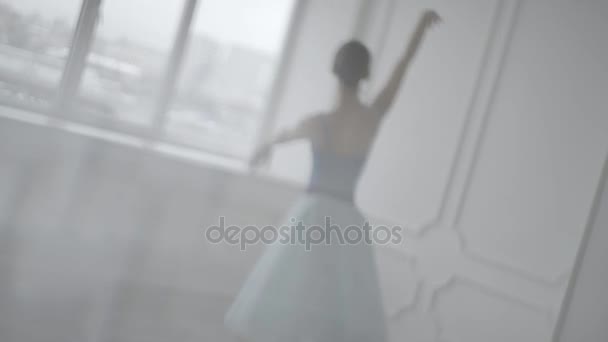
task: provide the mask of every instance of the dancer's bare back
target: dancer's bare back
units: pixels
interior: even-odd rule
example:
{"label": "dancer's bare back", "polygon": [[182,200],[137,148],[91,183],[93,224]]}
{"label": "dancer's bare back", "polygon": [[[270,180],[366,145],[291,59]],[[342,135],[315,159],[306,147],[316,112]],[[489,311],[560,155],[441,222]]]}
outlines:
{"label": "dancer's bare back", "polygon": [[407,71],[427,30],[441,20],[436,11],[428,10],[423,13],[404,53],[394,69],[390,78],[375,100],[370,104],[365,104],[360,101],[355,89],[340,88],[342,98],[334,110],[327,112],[310,116],[302,121],[294,128],[284,131],[272,141],[261,146],[252,157],[251,164],[256,165],[268,158],[272,146],[289,141],[303,139],[309,140],[314,147],[326,150],[340,156],[353,156],[366,157],[376,137],[378,129],[385,115],[392,105]]}

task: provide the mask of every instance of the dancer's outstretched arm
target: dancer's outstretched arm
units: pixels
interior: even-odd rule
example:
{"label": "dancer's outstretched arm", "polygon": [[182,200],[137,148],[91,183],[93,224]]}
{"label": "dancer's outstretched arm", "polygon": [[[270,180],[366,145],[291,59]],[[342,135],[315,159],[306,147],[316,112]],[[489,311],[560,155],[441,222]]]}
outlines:
{"label": "dancer's outstretched arm", "polygon": [[440,21],[439,15],[434,10],[427,10],[422,15],[404,54],[399,61],[392,72],[391,77],[378,96],[372,105],[375,111],[382,116],[389,110],[394,100],[410,64],[417,52],[424,35],[429,28]]}
{"label": "dancer's outstretched arm", "polygon": [[267,160],[273,147],[276,145],[296,140],[305,139],[311,139],[319,128],[319,122],[320,115],[315,115],[303,120],[293,128],[285,130],[278,134],[275,138],[268,142],[261,145],[253,155],[250,161],[250,165],[254,167],[262,163]]}

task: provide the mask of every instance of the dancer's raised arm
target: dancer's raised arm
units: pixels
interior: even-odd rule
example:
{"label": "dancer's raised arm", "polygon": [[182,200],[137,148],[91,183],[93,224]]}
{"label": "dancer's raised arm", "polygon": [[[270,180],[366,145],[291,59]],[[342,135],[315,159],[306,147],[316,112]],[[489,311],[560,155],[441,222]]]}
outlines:
{"label": "dancer's raised arm", "polygon": [[410,64],[414,57],[426,32],[430,27],[439,22],[440,18],[438,14],[432,10],[428,10],[423,13],[417,26],[411,38],[406,50],[393,71],[389,80],[380,93],[372,105],[375,111],[381,115],[384,115],[390,108],[398,91]]}

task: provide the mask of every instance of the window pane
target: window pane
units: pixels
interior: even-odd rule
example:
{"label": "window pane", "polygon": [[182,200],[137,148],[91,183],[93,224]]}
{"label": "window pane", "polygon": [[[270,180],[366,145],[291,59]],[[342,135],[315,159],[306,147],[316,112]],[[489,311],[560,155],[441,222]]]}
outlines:
{"label": "window pane", "polygon": [[0,104],[6,105],[44,108],[48,106],[60,82],[81,4],[81,0],[22,0],[9,2],[0,0]]}
{"label": "window pane", "polygon": [[80,111],[76,114],[82,119],[100,122],[117,120],[138,125],[146,125],[151,123],[154,113],[153,109],[173,43],[183,8],[183,1],[115,0],[103,0],[100,10],[100,17],[80,86],[80,96],[90,111]]}
{"label": "window pane", "polygon": [[263,117],[280,61],[283,43],[290,19],[294,0],[205,0],[200,2],[193,23],[189,42],[173,102],[167,114],[165,131],[169,139],[198,148],[240,157],[247,155],[250,151],[256,131]]}

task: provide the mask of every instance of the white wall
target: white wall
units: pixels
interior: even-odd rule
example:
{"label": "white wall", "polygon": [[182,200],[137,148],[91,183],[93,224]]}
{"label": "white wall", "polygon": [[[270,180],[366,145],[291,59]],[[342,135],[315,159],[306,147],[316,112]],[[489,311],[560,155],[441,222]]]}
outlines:
{"label": "white wall", "polygon": [[[608,4],[594,1],[467,1],[378,1],[362,35],[375,54],[374,76],[364,95],[368,98],[377,90],[403,48],[422,7],[437,8],[445,22],[429,34],[394,107],[380,133],[358,193],[358,203],[372,218],[408,226],[412,234],[393,257],[378,257],[393,280],[384,286],[390,300],[386,307],[391,319],[392,336],[397,340],[436,341],[549,341],[556,319],[608,145],[608,119],[605,95],[608,85],[608,44],[604,38]],[[305,67],[290,70],[285,97],[279,107],[279,128],[313,111],[330,107],[334,83],[327,69],[338,43],[353,36],[347,19],[355,9],[337,10],[338,1],[323,1],[330,9],[319,16],[339,29],[318,34],[317,27],[304,28],[299,45],[307,47],[296,54]],[[310,166],[307,146],[295,144],[277,152],[270,171],[283,179],[305,182]],[[385,43],[381,38],[384,23],[389,25]],[[320,12],[319,2],[310,1]]]}
{"label": "white wall", "polygon": [[602,342],[608,339],[608,295],[606,291],[608,287],[608,267],[605,266],[608,259],[608,224],[608,160],[607,158],[602,181],[598,190],[594,210],[591,214],[585,238],[580,253],[577,272],[571,283],[563,308],[563,324],[556,332],[556,342],[577,341]]}

